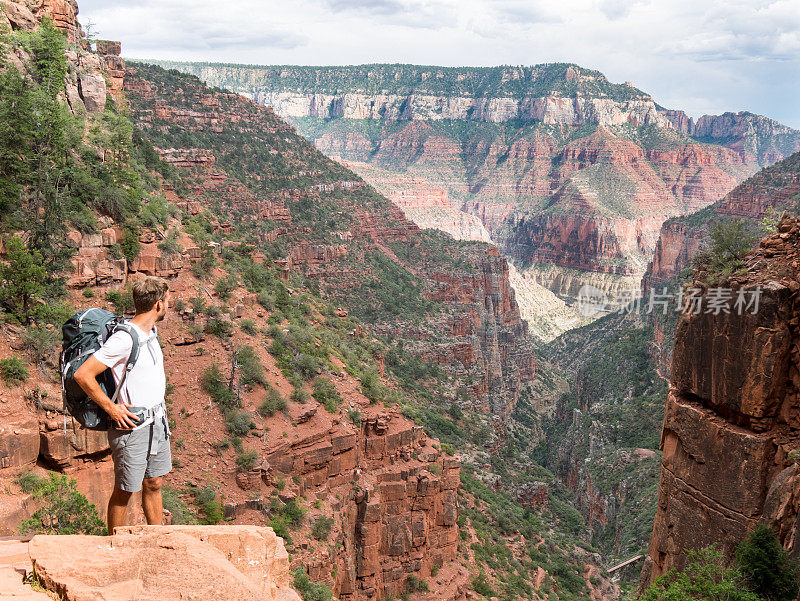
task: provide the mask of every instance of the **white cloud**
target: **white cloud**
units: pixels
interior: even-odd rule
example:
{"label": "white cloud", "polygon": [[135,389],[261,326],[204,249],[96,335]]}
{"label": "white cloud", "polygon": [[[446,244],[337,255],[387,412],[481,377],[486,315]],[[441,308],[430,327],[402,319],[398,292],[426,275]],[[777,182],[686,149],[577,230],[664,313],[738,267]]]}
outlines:
{"label": "white cloud", "polygon": [[101,37],[121,40],[127,56],[271,64],[344,64],[382,62],[455,65],[530,64],[541,62],[570,61],[604,72],[612,81],[631,81],[663,104],[697,114],[730,110],[748,110],[768,115],[800,129],[800,11],[796,0],[561,0],[557,3],[547,0],[292,0],[244,0],[223,4],[215,0],[80,0],[82,21],[93,20]]}

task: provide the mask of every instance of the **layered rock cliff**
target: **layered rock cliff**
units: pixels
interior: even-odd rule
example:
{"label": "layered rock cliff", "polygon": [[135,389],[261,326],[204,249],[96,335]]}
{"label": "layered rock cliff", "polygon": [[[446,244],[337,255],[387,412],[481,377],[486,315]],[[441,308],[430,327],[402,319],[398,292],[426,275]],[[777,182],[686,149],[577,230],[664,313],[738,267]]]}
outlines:
{"label": "layered rock cliff", "polygon": [[574,125],[589,123],[605,125],[668,123],[649,96],[628,84],[612,84],[600,73],[569,64],[550,64],[522,67],[460,68],[378,65],[325,68],[292,66],[286,67],[250,67],[234,65],[185,64],[163,62],[165,66],[183,69],[216,86],[228,88],[274,108],[280,114],[287,117],[300,117],[396,120],[469,120],[495,123],[514,120]]}
{"label": "layered rock cliff", "polygon": [[760,221],[767,215],[775,219],[784,209],[797,213],[800,188],[800,152],[795,154],[761,171],[737,187],[718,202],[704,210],[688,216],[667,220],[662,227],[652,260],[643,279],[643,288],[660,287],[689,267],[692,257],[708,240],[709,233],[715,223],[733,218],[743,218],[752,230],[758,230]]}
{"label": "layered rock cliff", "polygon": [[[797,549],[797,470],[794,455],[798,446],[798,396],[800,392],[800,295],[797,252],[800,247],[800,225],[795,218],[783,216],[776,233],[762,240],[759,248],[748,260],[745,273],[734,275],[720,285],[733,290],[733,297],[722,303],[722,308],[709,310],[712,290],[705,291],[702,312],[685,312],[679,319],[661,441],[663,454],[658,504],[647,564],[642,576],[643,585],[673,567],[684,567],[687,551],[714,544],[729,557],[755,523],[763,519],[775,527],[785,548]],[[758,305],[735,307],[740,293],[751,302],[760,292]],[[698,274],[693,284],[702,286],[702,274]]]}

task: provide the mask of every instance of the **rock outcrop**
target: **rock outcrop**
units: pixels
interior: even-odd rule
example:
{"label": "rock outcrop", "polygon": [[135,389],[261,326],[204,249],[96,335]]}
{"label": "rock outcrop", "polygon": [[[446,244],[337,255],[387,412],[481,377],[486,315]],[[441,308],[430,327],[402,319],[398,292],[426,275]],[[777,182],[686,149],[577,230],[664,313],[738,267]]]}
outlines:
{"label": "rock outcrop", "polygon": [[331,560],[339,568],[334,590],[341,600],[394,597],[405,592],[409,575],[427,579],[433,569],[455,559],[458,540],[456,489],[459,485],[460,462],[456,459],[448,458],[432,447],[420,428],[391,414],[382,414],[364,421],[357,435],[344,428],[335,429],[328,435],[315,434],[280,447],[267,456],[271,478],[294,475],[301,477],[303,489],[345,499],[334,508],[343,518],[338,555],[312,565],[309,572],[312,579],[327,579]]}
{"label": "rock outcrop", "polygon": [[180,526],[118,528],[112,537],[75,535],[69,536],[35,536],[28,545],[34,573],[42,586],[66,601],[81,601],[92,598],[107,601],[135,599],[152,600],[189,598],[198,600],[223,598],[238,601],[300,601],[300,596],[289,586],[289,559],[282,540],[269,528],[250,526]]}
{"label": "rock outcrop", "polygon": [[[78,9],[77,0],[38,0],[34,2],[23,2],[19,0],[1,0],[0,26],[9,31],[34,31],[45,17],[51,19],[54,26],[66,35],[69,45],[66,55],[68,68],[65,90],[65,97],[70,108],[76,114],[86,113],[98,115],[104,112],[109,93],[117,104],[122,100],[122,92],[125,63],[121,58],[121,42],[99,41],[95,43],[96,53],[83,38],[84,34],[77,20]],[[10,60],[19,68],[23,67],[24,57],[17,51]]]}
{"label": "rock outcrop", "polygon": [[[733,276],[720,285],[732,289],[732,296],[717,309],[710,303],[715,291],[705,292],[702,313],[688,312],[679,318],[661,444],[663,454],[658,506],[648,560],[642,579],[643,585],[672,568],[685,566],[686,551],[714,544],[729,557],[756,521],[765,520],[780,532],[782,544],[792,550],[800,549],[800,539],[796,534],[797,505],[790,500],[798,495],[794,454],[800,445],[800,272],[797,261],[800,248],[800,223],[785,215],[775,234],[762,240],[759,248],[748,261],[746,274]],[[735,307],[740,293],[751,303],[760,290],[759,305]]]}

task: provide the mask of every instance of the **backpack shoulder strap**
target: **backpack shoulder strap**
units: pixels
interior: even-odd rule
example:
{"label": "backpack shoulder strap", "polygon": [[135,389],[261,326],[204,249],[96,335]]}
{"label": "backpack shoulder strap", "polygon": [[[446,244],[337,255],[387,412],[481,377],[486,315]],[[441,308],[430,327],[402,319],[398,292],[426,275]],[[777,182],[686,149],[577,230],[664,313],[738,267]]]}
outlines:
{"label": "backpack shoulder strap", "polygon": [[138,358],[139,354],[140,346],[138,333],[134,327],[124,322],[119,322],[114,328],[114,332],[119,331],[125,331],[132,337],[132,345],[131,352],[126,363],[125,368],[119,383],[111,399],[112,403],[116,403],[117,399],[126,379],[128,374],[134,366]]}
{"label": "backpack shoulder strap", "polygon": [[129,334],[132,339],[132,349],[126,364],[125,371],[128,372],[133,368],[139,356],[140,346],[139,336],[136,328],[125,322],[119,322],[114,328],[114,332],[119,331],[123,331]]}

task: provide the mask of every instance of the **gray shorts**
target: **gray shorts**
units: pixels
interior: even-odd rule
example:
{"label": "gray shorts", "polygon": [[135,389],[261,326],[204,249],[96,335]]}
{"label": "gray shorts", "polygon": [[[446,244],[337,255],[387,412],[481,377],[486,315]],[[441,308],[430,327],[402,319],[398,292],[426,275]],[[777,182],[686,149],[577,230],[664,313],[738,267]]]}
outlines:
{"label": "gray shorts", "polygon": [[[150,441],[151,429],[150,425],[131,431],[111,429],[108,433],[109,443],[112,452],[115,474],[115,486],[121,490],[133,493],[141,490],[143,479],[160,477],[170,472],[172,468],[170,442],[164,417],[157,415],[152,426],[152,442]],[[152,448],[149,455],[147,447]]]}

